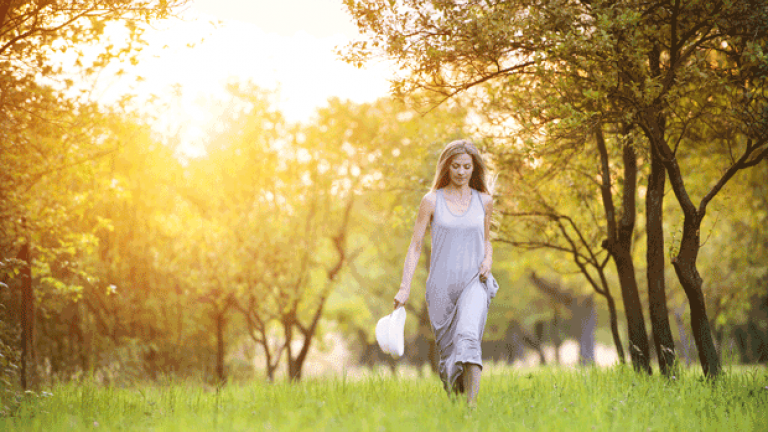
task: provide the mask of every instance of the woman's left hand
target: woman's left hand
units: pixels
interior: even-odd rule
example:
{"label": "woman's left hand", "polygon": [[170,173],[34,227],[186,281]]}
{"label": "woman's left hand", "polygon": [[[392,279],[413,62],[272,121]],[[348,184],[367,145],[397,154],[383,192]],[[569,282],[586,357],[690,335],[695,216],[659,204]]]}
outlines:
{"label": "woman's left hand", "polygon": [[479,271],[480,277],[483,282],[487,278],[490,273],[491,267],[491,263],[486,260],[484,260],[481,264]]}

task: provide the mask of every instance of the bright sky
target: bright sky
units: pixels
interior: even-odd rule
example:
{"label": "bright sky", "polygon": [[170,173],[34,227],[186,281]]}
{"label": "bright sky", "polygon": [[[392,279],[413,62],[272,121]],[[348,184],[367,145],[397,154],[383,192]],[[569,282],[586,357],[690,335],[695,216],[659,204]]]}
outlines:
{"label": "bright sky", "polygon": [[[182,112],[173,112],[186,118],[175,122],[187,123],[193,130],[205,114],[199,105],[201,98],[222,94],[225,81],[231,78],[250,79],[261,87],[278,91],[277,107],[289,121],[308,121],[317,107],[323,106],[329,97],[334,96],[358,102],[366,102],[387,95],[389,88],[387,66],[374,63],[361,70],[345,63],[336,56],[334,49],[357,37],[356,28],[343,8],[342,0],[194,0],[184,14],[184,20],[164,23],[146,34],[151,45],[142,52],[139,64],[128,71],[129,77],[99,79],[101,88],[96,96],[107,102],[129,91],[145,97],[150,94],[169,95],[173,85],[181,85],[182,102],[177,104]],[[210,22],[219,20],[223,23],[215,27]],[[141,76],[144,80],[136,83],[135,75]],[[200,132],[186,131],[193,136]],[[190,49],[187,43],[196,43]]]}

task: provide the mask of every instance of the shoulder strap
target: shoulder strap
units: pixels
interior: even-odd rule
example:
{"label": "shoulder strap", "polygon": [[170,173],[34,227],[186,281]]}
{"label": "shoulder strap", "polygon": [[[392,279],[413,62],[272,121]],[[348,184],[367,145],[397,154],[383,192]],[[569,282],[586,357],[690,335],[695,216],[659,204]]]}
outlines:
{"label": "shoulder strap", "polygon": [[476,196],[478,204],[480,207],[484,216],[486,214],[486,212],[482,197],[480,192],[474,189],[472,189],[474,195]]}

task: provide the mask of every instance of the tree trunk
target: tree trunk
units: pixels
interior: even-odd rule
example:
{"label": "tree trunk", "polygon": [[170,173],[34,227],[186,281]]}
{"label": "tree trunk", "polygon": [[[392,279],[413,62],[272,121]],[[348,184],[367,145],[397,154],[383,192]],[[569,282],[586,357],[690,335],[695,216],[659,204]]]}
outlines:
{"label": "tree trunk", "polygon": [[301,348],[296,358],[288,357],[289,367],[289,379],[293,381],[299,381],[301,378],[303,366],[314,338],[319,321],[322,316],[322,314],[327,297],[322,297],[308,328],[300,327],[299,328],[304,338]]}
{"label": "tree trunk", "polygon": [[294,325],[292,320],[288,321],[284,316],[283,320],[284,336],[285,336],[284,347],[287,357],[286,359],[288,376],[292,377],[294,373],[293,358],[292,342],[293,336],[293,325]]}
{"label": "tree trunk", "polygon": [[289,359],[288,369],[289,375],[289,379],[296,382],[300,381],[302,373],[303,361],[296,359]]}
{"label": "tree trunk", "polygon": [[663,165],[657,153],[651,150],[651,165],[646,196],[647,270],[649,309],[654,343],[661,372],[665,375],[670,375],[676,358],[674,342],[668,317],[665,289],[665,260],[663,222],[663,204],[666,175]]}
{"label": "tree trunk", "polygon": [[[646,123],[641,125],[650,143],[651,164],[646,197],[646,237],[647,247],[646,256],[647,264],[646,275],[648,287],[649,309],[654,343],[661,373],[668,376],[675,360],[674,343],[670,329],[666,304],[665,281],[665,260],[663,222],[663,203],[666,174],[659,150],[666,133],[666,119],[661,115],[657,113],[646,118]],[[653,77],[659,77],[661,73],[661,50],[655,45],[649,54],[649,63]]]}
{"label": "tree trunk", "polygon": [[217,311],[214,318],[216,326],[217,349],[216,364],[216,372],[219,383],[224,383],[226,379],[224,367],[224,349],[225,351],[224,332],[226,323],[225,320],[225,315],[224,311]]}
{"label": "tree trunk", "polygon": [[555,364],[560,365],[561,363],[560,353],[559,350],[561,346],[563,341],[560,336],[560,313],[559,309],[556,305],[553,309],[554,312],[552,320],[550,322],[550,337],[552,341],[554,349],[554,358]]}
{"label": "tree trunk", "polygon": [[578,307],[574,309],[574,315],[580,326],[579,341],[579,361],[582,366],[586,366],[594,364],[595,360],[595,335],[597,316],[593,295],[583,297],[581,302],[579,302]]}
{"label": "tree trunk", "polygon": [[[279,363],[278,361],[272,362],[272,354],[269,348],[269,341],[265,334],[263,344],[263,346],[265,353],[266,372],[266,376],[269,382],[274,382],[275,372]],[[261,343],[260,341],[256,343]]]}
{"label": "tree trunk", "polygon": [[71,342],[71,349],[79,360],[80,366],[83,372],[89,371],[87,357],[88,350],[85,345],[85,339],[83,330],[84,322],[80,308],[80,302],[73,302],[66,307],[71,311],[71,317],[69,320],[69,324],[68,335]]}
{"label": "tree trunk", "polygon": [[231,302],[244,316],[249,335],[256,346],[261,346],[264,351],[266,371],[266,376],[269,382],[273,382],[282,354],[283,348],[278,346],[277,352],[273,353],[270,346],[270,340],[264,321],[259,312],[256,298],[252,293],[248,299],[247,306],[242,306],[239,302],[235,301]]}
{"label": "tree trunk", "polygon": [[602,169],[602,178],[601,191],[607,225],[607,239],[604,244],[614,261],[619,279],[627,321],[630,350],[630,354],[635,370],[651,373],[649,347],[640,298],[631,254],[632,238],[635,220],[635,212],[636,176],[637,171],[636,158],[633,148],[628,144],[623,148],[624,174],[622,212],[622,217],[617,225],[611,189],[611,177],[607,149],[601,126],[597,126],[596,131],[596,140],[600,156]]}
{"label": "tree trunk", "polygon": [[543,348],[544,329],[545,323],[542,321],[537,321],[534,326],[534,339],[526,341],[536,350],[538,355],[539,355],[540,363],[542,366],[546,365],[546,359]]}
{"label": "tree trunk", "polygon": [[22,329],[21,336],[21,384],[23,390],[27,390],[36,386],[36,363],[35,340],[35,303],[34,292],[32,284],[31,267],[31,254],[29,241],[21,247],[18,258],[25,263],[20,273],[21,281],[21,325]]}
{"label": "tree trunk", "polygon": [[269,365],[267,366],[266,375],[269,382],[274,382],[274,380],[276,368],[271,365]]}
{"label": "tree trunk", "polygon": [[673,260],[674,269],[689,301],[693,337],[697,347],[700,361],[706,377],[716,377],[721,371],[720,361],[712,337],[702,289],[702,280],[696,266],[697,257],[700,246],[700,224],[705,212],[697,210],[691,201],[685,189],[681,172],[673,154],[669,153],[664,155],[664,164],[677,199],[680,204],[684,214],[683,232],[678,255]]}
{"label": "tree trunk", "polygon": [[705,299],[701,288],[703,283],[696,266],[696,260],[699,247],[699,218],[694,218],[685,216],[680,252],[673,262],[673,266],[689,301],[693,337],[697,347],[700,361],[704,372],[707,377],[716,377],[721,371],[721,367],[719,357],[715,347],[706,310]]}
{"label": "tree trunk", "polygon": [[700,246],[700,225],[705,213],[704,206],[699,210],[695,207],[686,190],[680,169],[674,154],[664,142],[658,142],[656,148],[665,167],[674,193],[684,215],[683,232],[678,255],[672,259],[674,269],[688,299],[691,312],[691,321],[693,337],[697,347],[701,364],[706,376],[711,378],[717,376],[721,371],[721,366],[712,336],[702,289],[702,280],[696,266],[697,257]]}
{"label": "tree trunk", "polygon": [[675,360],[674,343],[670,329],[666,304],[665,283],[664,245],[662,217],[663,213],[663,199],[665,180],[665,171],[657,154],[651,150],[651,169],[646,197],[647,233],[647,271],[649,307],[654,343],[661,372],[665,375],[669,375]]}
{"label": "tree trunk", "polygon": [[634,266],[630,254],[626,251],[622,250],[612,255],[619,275],[620,284],[622,288],[622,296],[627,320],[631,359],[635,370],[651,373],[649,345],[648,338],[644,323],[644,319],[636,280],[634,276]]}
{"label": "tree trunk", "polygon": [[715,347],[707,315],[703,293],[701,289],[702,282],[694,263],[692,266],[688,261],[681,264],[675,263],[675,269],[688,298],[690,307],[692,331],[695,342],[698,350],[699,358],[704,372],[707,377],[716,377],[721,371],[721,367],[718,354]]}
{"label": "tree trunk", "polygon": [[[612,336],[617,352],[619,359],[621,365],[626,363],[625,355],[618,328],[618,321],[616,308],[615,303],[612,296],[608,295],[609,296],[605,296],[608,304],[609,312],[610,327]],[[606,293],[608,292],[606,287]]]}

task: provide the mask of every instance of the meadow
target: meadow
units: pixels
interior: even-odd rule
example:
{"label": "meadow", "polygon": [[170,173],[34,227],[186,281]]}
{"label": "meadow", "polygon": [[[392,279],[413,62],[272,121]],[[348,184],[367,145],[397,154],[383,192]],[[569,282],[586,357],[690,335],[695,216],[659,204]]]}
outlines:
{"label": "meadow", "polygon": [[699,370],[684,370],[673,378],[636,374],[626,367],[577,369],[540,368],[535,370],[498,368],[489,370],[484,376],[477,409],[469,409],[462,400],[446,396],[436,376],[395,376],[383,373],[356,379],[344,377],[313,379],[294,384],[283,381],[272,383],[256,380],[229,383],[219,388],[167,378],[148,384],[125,386],[107,386],[94,383],[66,383],[20,398],[10,412],[0,419],[0,431],[57,431],[80,430],[119,431],[298,431],[484,431],[499,430],[522,431],[768,431],[768,371],[764,368],[729,370],[713,383],[703,379]]}

